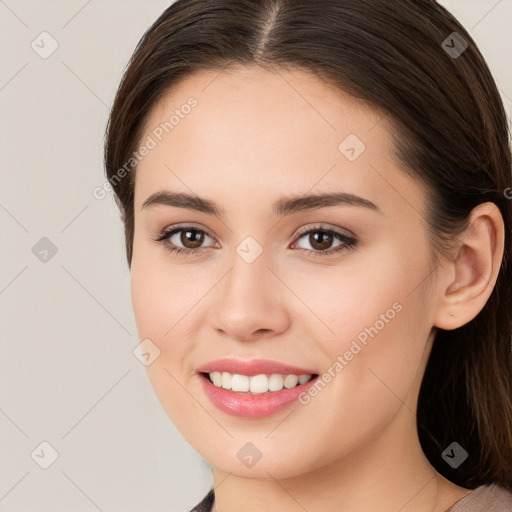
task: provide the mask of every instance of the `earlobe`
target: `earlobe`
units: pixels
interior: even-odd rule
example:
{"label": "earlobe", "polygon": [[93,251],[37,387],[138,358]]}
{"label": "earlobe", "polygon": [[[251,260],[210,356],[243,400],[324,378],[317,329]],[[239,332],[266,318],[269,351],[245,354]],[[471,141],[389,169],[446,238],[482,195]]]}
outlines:
{"label": "earlobe", "polygon": [[498,276],[504,252],[504,225],[501,213],[497,206],[493,203],[487,202],[479,205],[473,209],[467,229],[462,234],[458,236],[459,244],[453,259],[443,267],[442,275],[439,280],[439,293],[441,294],[434,321],[434,325],[445,330],[451,330],[462,326],[474,319],[483,308],[490,297]]}

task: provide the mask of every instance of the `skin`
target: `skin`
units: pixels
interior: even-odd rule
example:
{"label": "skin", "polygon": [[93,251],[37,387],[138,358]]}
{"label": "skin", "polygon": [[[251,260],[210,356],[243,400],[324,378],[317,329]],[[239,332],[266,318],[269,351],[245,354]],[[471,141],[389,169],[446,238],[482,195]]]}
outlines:
{"label": "skin", "polygon": [[[146,370],[162,407],[190,444],[212,465],[217,511],[265,511],[296,512],[349,510],[353,512],[420,512],[443,511],[471,491],[451,483],[435,471],[421,450],[415,425],[417,396],[436,328],[454,329],[470,321],[483,308],[495,284],[503,252],[504,234],[502,215],[492,202],[480,205],[473,211],[470,226],[435,272],[431,272],[431,255],[424,216],[426,190],[399,168],[392,155],[388,121],[375,110],[301,70],[270,72],[257,67],[236,67],[222,71],[201,71],[169,90],[151,110],[141,141],[193,95],[199,103],[137,166],[135,186],[135,229],[131,279],[132,302],[140,340],[150,338],[161,353]],[[397,301],[403,309],[306,405],[295,403],[280,413],[261,419],[238,418],[220,411],[204,396],[196,367],[219,357],[264,358],[326,372],[362,330],[372,325]],[[357,206],[338,205],[279,217],[272,213],[272,203],[282,197],[334,191],[350,192],[376,203],[382,213]],[[298,229],[318,226],[328,229],[349,230],[359,240],[355,247],[329,256],[307,257],[307,250],[319,250],[309,235],[297,237]],[[153,240],[165,229],[184,222],[208,233],[196,255],[175,254]],[[163,190],[191,193],[215,202],[227,212],[223,217],[166,205],[141,208],[151,194]],[[250,234],[264,252],[251,265],[238,256],[235,248]],[[355,134],[367,147],[352,163],[337,148],[348,134]],[[263,454],[256,464],[247,468],[236,454],[249,441]],[[186,247],[179,233],[171,240],[181,247]],[[327,249],[334,249],[341,243],[334,238]]]}

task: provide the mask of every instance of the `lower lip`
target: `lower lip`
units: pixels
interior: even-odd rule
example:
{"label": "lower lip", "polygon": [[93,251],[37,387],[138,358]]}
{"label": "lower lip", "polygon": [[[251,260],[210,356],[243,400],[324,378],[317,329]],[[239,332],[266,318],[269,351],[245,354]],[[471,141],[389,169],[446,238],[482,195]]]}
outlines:
{"label": "lower lip", "polygon": [[289,389],[285,388],[279,391],[262,393],[254,395],[243,392],[235,392],[216,386],[205,376],[200,374],[201,383],[205,393],[214,405],[224,412],[235,416],[249,418],[260,418],[270,416],[285,409],[290,406],[293,402],[298,401],[298,396],[315,383],[319,376],[315,377],[306,383]]}

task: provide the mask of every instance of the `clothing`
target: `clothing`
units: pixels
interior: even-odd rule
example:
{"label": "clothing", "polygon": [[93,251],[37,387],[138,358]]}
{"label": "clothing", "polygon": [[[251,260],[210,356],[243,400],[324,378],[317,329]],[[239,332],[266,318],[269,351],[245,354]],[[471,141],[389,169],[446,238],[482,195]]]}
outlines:
{"label": "clothing", "polygon": [[452,505],[446,512],[512,512],[512,493],[509,491],[495,484],[478,487]]}
{"label": "clothing", "polygon": [[[445,512],[512,512],[512,493],[506,489],[495,484],[485,486],[480,486],[470,492],[449,507]],[[214,489],[212,488],[202,501],[191,510],[191,512],[211,512],[214,501]]]}
{"label": "clothing", "polygon": [[213,508],[214,498],[214,489],[212,488],[202,501],[194,507],[192,508],[190,512],[211,512],[212,508]]}

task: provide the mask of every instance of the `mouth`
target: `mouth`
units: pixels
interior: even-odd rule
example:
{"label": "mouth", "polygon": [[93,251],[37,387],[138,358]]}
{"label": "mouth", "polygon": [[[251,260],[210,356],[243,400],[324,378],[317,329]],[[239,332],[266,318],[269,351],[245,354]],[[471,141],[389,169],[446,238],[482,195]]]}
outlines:
{"label": "mouth", "polygon": [[320,377],[316,373],[306,374],[279,374],[275,373],[250,375],[236,374],[228,372],[210,371],[208,372],[198,372],[204,394],[219,410],[230,415],[253,420],[270,416],[280,412],[294,404],[301,403],[300,396],[307,393],[310,386],[314,386]]}
{"label": "mouth", "polygon": [[263,418],[277,413],[294,404],[302,403],[300,397],[316,384],[320,375],[312,368],[300,367],[274,360],[260,359],[244,359],[232,357],[211,361],[196,369],[204,394],[216,407],[225,413],[244,418]]}
{"label": "mouth", "polygon": [[259,395],[267,393],[276,393],[285,389],[290,389],[301,386],[318,377],[317,373],[309,374],[286,374],[278,373],[251,375],[246,375],[222,371],[215,371],[211,372],[200,372],[201,376],[215,386],[225,390],[248,395]]}

